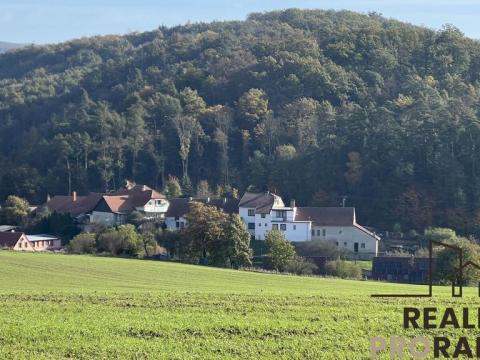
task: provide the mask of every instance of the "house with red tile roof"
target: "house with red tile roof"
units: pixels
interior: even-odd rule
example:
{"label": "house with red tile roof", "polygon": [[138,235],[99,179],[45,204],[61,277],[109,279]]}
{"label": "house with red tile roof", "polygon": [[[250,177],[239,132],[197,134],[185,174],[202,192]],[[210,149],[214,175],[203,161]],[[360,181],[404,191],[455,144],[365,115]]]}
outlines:
{"label": "house with red tile roof", "polygon": [[113,226],[124,224],[131,213],[135,211],[140,211],[147,219],[163,219],[168,207],[168,201],[164,195],[145,185],[134,185],[109,194],[95,193],[91,193],[85,196],[78,196],[75,192],[70,196],[56,196],[49,200],[45,205],[50,211],[55,211],[61,213],[69,213],[77,222],[83,231],[88,231],[94,225]]}

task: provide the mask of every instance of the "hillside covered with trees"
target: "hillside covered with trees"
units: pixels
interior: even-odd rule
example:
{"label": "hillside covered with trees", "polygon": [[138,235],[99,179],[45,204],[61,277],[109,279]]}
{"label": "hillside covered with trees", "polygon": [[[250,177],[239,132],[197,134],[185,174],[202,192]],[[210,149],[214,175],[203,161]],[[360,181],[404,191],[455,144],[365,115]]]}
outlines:
{"label": "hillside covered with trees", "polygon": [[303,205],[338,206],[345,195],[347,205],[356,207],[361,222],[384,229],[421,230],[430,225],[453,227],[462,233],[480,233],[480,116],[479,112],[480,44],[449,25],[436,31],[383,18],[377,14],[363,15],[350,12],[288,10],[248,16],[246,21],[193,24],[128,35],[85,38],[57,45],[31,46],[0,55],[0,202],[10,194],[22,196],[34,203],[43,202],[48,194],[66,194],[73,190],[81,193],[118,188],[127,179],[162,188],[170,175],[180,178],[186,196],[204,179],[212,190],[221,185],[224,193],[236,189],[272,190]]}

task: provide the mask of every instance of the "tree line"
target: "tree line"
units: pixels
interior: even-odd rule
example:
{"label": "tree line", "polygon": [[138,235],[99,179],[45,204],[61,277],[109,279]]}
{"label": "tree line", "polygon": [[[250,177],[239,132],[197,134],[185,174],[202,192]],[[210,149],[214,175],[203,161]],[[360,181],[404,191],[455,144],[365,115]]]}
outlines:
{"label": "tree line", "polygon": [[448,226],[461,233],[478,234],[480,228],[479,103],[480,45],[450,25],[436,31],[383,18],[377,14],[362,15],[346,11],[290,10],[251,15],[244,21],[191,24],[120,36],[90,37],[54,45],[32,46],[0,55],[0,201],[12,194],[24,197],[34,204],[43,202],[48,194],[116,190],[126,178],[158,188],[166,187],[170,177],[178,179],[183,196],[190,196],[199,185],[227,194],[250,189],[278,191],[287,201],[295,198],[300,205],[338,206],[345,196],[347,205],[356,207],[361,222],[380,228],[422,231],[429,226]]}

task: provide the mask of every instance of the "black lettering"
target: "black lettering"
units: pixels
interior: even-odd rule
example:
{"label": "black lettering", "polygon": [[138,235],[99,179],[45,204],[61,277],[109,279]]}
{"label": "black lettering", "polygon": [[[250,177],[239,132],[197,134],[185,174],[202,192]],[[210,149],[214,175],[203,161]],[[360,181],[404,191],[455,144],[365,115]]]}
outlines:
{"label": "black lettering", "polygon": [[474,325],[469,323],[469,309],[467,308],[463,308],[463,328],[468,329],[472,329],[476,327]]}
{"label": "black lettering", "polygon": [[424,308],[424,317],[423,321],[424,325],[424,329],[432,329],[436,328],[436,325],[432,323],[431,322],[437,319],[435,314],[437,310],[437,308]]}
{"label": "black lettering", "polygon": [[450,346],[450,340],[446,337],[434,337],[434,358],[439,358],[441,353],[442,357],[449,358],[450,358],[449,354],[448,354],[447,350]]}
{"label": "black lettering", "polygon": [[457,329],[460,327],[459,323],[453,308],[446,308],[441,322],[439,326],[439,328],[444,328],[448,325],[452,326]]}
{"label": "black lettering", "polygon": [[404,310],[403,325],[406,330],[411,324],[412,328],[418,329],[419,327],[417,320],[419,319],[420,315],[420,311],[416,308],[408,308],[404,308]]}
{"label": "black lettering", "polygon": [[473,358],[473,355],[467,339],[466,337],[460,337],[458,342],[453,353],[453,358],[458,358],[460,354],[461,355],[464,355],[469,358]]}

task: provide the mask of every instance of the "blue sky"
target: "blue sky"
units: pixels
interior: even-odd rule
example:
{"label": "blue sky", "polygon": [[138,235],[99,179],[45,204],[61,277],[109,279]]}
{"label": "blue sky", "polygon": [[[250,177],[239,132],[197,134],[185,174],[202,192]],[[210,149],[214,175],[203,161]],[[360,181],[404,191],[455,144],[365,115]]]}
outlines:
{"label": "blue sky", "polygon": [[249,13],[289,8],[345,9],[362,12],[377,11],[385,16],[433,28],[438,28],[447,23],[457,26],[468,36],[480,39],[480,28],[477,20],[480,13],[480,0],[297,0],[202,0],[198,1],[188,0],[127,0],[0,0],[0,41],[28,43],[52,43],[86,36],[102,34],[121,34],[129,32],[155,29],[160,25],[170,26],[189,22],[244,19]]}

